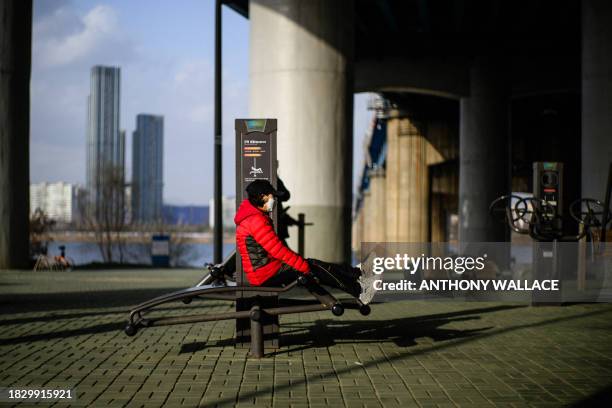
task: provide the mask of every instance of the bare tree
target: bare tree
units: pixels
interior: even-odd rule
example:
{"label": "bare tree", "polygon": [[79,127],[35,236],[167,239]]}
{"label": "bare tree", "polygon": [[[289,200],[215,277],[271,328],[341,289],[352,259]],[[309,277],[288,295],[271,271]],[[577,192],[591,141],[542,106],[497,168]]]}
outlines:
{"label": "bare tree", "polygon": [[185,266],[189,265],[190,261],[196,256],[196,252],[194,246],[188,242],[188,239],[183,235],[177,232],[176,232],[171,235],[170,242],[170,258],[172,266],[178,267]]}
{"label": "bare tree", "polygon": [[83,192],[79,198],[79,208],[83,222],[89,230],[94,232],[96,241],[104,262],[109,263],[118,262],[122,264],[125,260],[125,239],[122,234],[126,229],[127,208],[125,201],[125,184],[123,167],[118,166],[106,166],[100,176],[101,182],[95,196],[88,192]]}
{"label": "bare tree", "polygon": [[30,218],[30,248],[31,256],[36,257],[39,255],[46,255],[48,242],[52,240],[49,234],[51,228],[55,225],[55,221],[49,218],[45,212],[39,208],[37,208]]}

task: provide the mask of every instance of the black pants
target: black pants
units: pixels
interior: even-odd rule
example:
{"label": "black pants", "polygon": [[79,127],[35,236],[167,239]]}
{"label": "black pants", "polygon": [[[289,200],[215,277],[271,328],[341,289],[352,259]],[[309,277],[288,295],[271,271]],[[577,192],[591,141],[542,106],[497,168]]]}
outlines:
{"label": "black pants", "polygon": [[[344,264],[337,264],[329,263],[315,259],[307,259],[310,266],[311,274],[318,279],[321,284],[339,289],[344,291],[355,297],[359,297],[361,290],[361,286],[357,280],[361,274],[360,269]],[[264,282],[262,286],[276,287],[286,285],[296,280],[301,273],[283,262],[279,272]]]}

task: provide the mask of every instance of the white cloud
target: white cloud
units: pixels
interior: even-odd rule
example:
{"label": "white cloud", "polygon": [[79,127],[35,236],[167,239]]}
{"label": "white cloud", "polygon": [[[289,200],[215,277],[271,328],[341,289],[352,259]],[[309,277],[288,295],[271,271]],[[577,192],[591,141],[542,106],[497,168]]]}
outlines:
{"label": "white cloud", "polygon": [[211,123],[214,114],[212,93],[213,89],[214,72],[211,64],[208,60],[199,59],[185,62],[178,64],[174,77],[174,81],[168,90],[168,97],[175,100],[179,104],[187,108],[178,112],[184,121],[185,120],[200,124]]}
{"label": "white cloud", "polygon": [[209,85],[213,77],[214,72],[210,62],[206,60],[200,59],[198,60],[188,61],[181,63],[178,67],[174,77],[176,85],[186,85],[190,86],[194,84],[201,85]]}
{"label": "white cloud", "polygon": [[[40,10],[40,1],[35,3],[33,47],[31,147],[31,177],[35,181],[59,180],[84,182],[85,176],[85,142],[86,102],[89,91],[90,67],[97,64],[121,66],[121,128],[127,130],[126,163],[130,168],[132,135],[137,113],[161,114],[165,117],[164,176],[164,197],[175,203],[206,203],[212,194],[214,93],[212,52],[200,47],[179,52],[154,46],[152,38],[137,31],[134,25],[127,25],[130,15],[118,4],[115,9],[107,6],[93,6],[82,11],[71,2],[58,0],[55,6]],[[223,76],[224,194],[230,194],[234,191],[233,173],[234,150],[233,119],[247,115],[248,78],[246,70],[227,66]],[[239,53],[245,60],[247,53]]]}
{"label": "white cloud", "polygon": [[191,108],[189,113],[189,117],[193,122],[202,123],[208,123],[214,113],[213,108],[210,104],[201,104]]}
{"label": "white cloud", "polygon": [[78,16],[70,8],[62,7],[34,22],[34,62],[39,64],[43,67],[54,67],[63,66],[83,59],[94,54],[98,55],[103,54],[112,55],[116,61],[117,56],[125,56],[126,41],[120,29],[117,14],[113,8],[105,5],[98,5],[82,16]]}

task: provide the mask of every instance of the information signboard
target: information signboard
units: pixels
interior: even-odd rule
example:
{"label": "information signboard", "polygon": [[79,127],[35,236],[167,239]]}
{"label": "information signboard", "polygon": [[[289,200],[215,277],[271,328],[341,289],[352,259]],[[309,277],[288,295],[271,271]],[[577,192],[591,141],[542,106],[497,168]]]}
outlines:
{"label": "information signboard", "polygon": [[[247,196],[245,189],[253,180],[268,180],[276,189],[277,183],[277,160],[276,141],[277,119],[235,119],[236,143],[236,209]],[[243,293],[237,293],[236,311],[249,310],[256,301],[263,307],[277,307],[279,298],[275,295],[263,293],[257,296],[248,296]],[[278,348],[278,316],[264,316],[262,323],[266,348]],[[237,319],[236,334],[236,347],[250,347],[250,319]],[[239,253],[236,253],[236,277],[238,285],[247,285],[248,283],[242,269],[242,263]],[[271,215],[276,229],[277,223],[277,213],[276,208]]]}

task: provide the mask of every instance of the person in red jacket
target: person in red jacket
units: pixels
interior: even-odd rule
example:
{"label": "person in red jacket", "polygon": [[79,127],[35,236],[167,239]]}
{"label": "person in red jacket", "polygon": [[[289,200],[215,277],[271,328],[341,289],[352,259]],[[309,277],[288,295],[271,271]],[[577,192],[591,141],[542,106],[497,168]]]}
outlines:
{"label": "person in red jacket", "polygon": [[276,233],[270,215],[275,205],[277,192],[267,180],[255,180],[248,185],[246,189],[248,197],[240,204],[234,219],[236,226],[236,245],[241,257],[243,269],[250,284],[256,286],[282,286],[294,281],[301,274],[311,274],[317,277],[321,284],[340,289],[358,298],[365,304],[369,303],[374,295],[373,276],[363,276],[360,268],[354,268],[349,265],[341,265],[325,262],[315,259],[305,259],[284,245]]}

